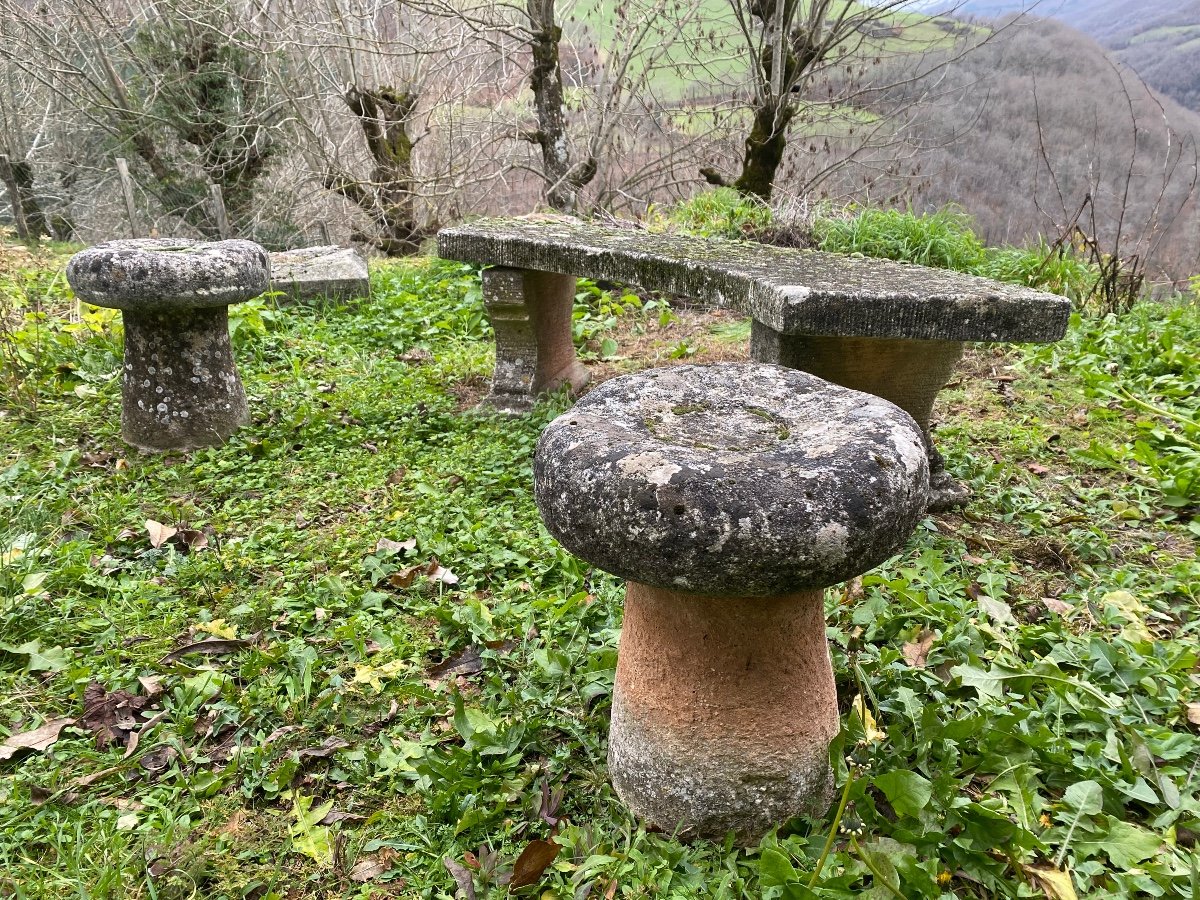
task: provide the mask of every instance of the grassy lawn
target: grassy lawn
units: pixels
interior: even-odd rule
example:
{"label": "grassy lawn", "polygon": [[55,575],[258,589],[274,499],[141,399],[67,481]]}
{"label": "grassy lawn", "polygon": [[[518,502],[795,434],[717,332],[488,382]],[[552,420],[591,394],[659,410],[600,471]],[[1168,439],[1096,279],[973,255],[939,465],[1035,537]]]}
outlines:
{"label": "grassy lawn", "polygon": [[[516,865],[515,892],[544,898],[937,897],[1200,897],[1196,836],[1200,829],[1200,690],[1197,686],[1200,312],[1145,305],[1120,319],[1077,319],[1066,341],[1050,348],[972,350],[940,404],[942,451],[977,497],[963,513],[929,518],[899,557],[826,598],[845,731],[833,752],[846,807],[820,872],[815,871],[835,818],[793,822],[751,850],[648,833],[626,814],[605,780],[606,727],[621,617],[621,585],[564,553],[541,527],[531,496],[530,457],[540,429],[567,404],[553,399],[527,419],[503,420],[468,411],[485,389],[492,355],[474,270],[429,260],[378,268],[370,304],[319,309],[243,304],[232,324],[254,421],[220,450],[141,456],[119,441],[119,320],[76,307],[53,260],[11,262],[0,293],[43,303],[41,316],[9,315],[3,341],[5,395],[0,410],[0,739],[52,724],[43,747],[9,752],[0,764],[0,898],[340,898],[504,896]],[[744,357],[747,328],[733,316],[649,308],[584,290],[577,329],[598,376],[649,364]]]}

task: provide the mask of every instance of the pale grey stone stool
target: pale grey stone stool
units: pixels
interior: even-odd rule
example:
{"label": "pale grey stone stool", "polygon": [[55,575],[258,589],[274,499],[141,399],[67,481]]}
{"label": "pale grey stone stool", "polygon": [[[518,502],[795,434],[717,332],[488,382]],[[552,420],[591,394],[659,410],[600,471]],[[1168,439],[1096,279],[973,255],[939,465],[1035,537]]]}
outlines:
{"label": "pale grey stone stool", "polygon": [[208,243],[174,239],[137,239],[104,243],[75,254],[67,265],[67,278],[78,297],[91,304],[122,310],[125,337],[122,394],[122,436],[131,446],[150,451],[189,449],[222,444],[249,416],[245,393],[234,362],[228,327],[228,306],[255,297],[268,289],[270,269],[266,251],[260,245],[242,239]]}
{"label": "pale grey stone stool", "polygon": [[823,812],[833,792],[827,750],[839,727],[833,674],[825,636],[823,590],[872,568],[899,550],[924,514],[928,500],[928,463],[922,431],[909,415],[890,402],[778,366],[749,363],[664,368],[609,380],[549,425],[538,442],[534,464],[536,501],[547,528],[570,552],[628,581],[610,730],[609,770],[618,794],[635,813],[671,833],[719,839],[731,830],[745,844],[794,815]]}

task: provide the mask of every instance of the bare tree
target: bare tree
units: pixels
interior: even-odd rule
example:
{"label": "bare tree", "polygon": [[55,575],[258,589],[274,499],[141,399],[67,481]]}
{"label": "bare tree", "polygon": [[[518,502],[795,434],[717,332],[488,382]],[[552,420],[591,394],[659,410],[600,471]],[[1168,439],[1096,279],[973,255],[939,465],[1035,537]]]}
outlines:
{"label": "bare tree", "polygon": [[[870,4],[835,0],[729,0],[736,27],[735,41],[749,74],[749,125],[744,140],[739,175],[731,180],[710,166],[700,172],[712,184],[731,185],[742,193],[770,200],[794,125],[800,120],[810,125],[837,119],[843,131],[853,135],[856,128],[874,136],[893,133],[899,115],[889,121],[865,120],[858,115],[864,99],[889,87],[867,76],[869,67],[878,66],[885,57],[904,56],[923,59],[946,35],[934,39],[906,36],[910,26],[933,21],[920,17],[907,21],[898,17],[914,0],[878,0]],[[916,79],[913,71],[904,71],[899,78]],[[871,143],[859,140],[855,155]]]}

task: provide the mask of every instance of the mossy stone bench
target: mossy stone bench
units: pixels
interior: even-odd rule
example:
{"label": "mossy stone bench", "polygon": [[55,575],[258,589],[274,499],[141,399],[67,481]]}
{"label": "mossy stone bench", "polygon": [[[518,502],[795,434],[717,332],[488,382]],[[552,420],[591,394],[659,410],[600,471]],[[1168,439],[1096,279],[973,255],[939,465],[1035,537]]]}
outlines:
{"label": "mossy stone bench", "polygon": [[751,355],[754,360],[803,370],[837,384],[885,398],[907,411],[924,431],[931,467],[931,510],[944,509],[966,500],[966,491],[947,474],[929,433],[930,414],[936,394],[947,382],[966,342],[1054,342],[1064,335],[1072,305],[1065,297],[968,275],[892,261],[590,224],[565,217],[490,218],[442,230],[437,237],[441,257],[491,266],[483,275],[485,305],[496,335],[497,356],[489,404],[504,412],[525,413],[538,395],[567,385],[578,390],[589,378],[572,346],[571,318],[576,276],[631,284],[650,290],[701,298],[752,317]]}

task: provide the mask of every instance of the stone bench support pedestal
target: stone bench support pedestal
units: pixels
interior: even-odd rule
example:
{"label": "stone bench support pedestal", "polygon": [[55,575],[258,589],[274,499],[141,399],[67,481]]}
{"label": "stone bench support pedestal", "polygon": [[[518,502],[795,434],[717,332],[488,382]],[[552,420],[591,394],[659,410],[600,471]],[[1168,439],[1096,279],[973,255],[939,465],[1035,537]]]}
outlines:
{"label": "stone bench support pedestal", "polygon": [[495,334],[496,358],[491,391],[483,403],[501,412],[519,414],[529,412],[538,396],[567,386],[573,391],[582,388],[589,380],[588,372],[576,356],[572,339],[572,315],[576,284],[575,276],[506,268],[492,268],[483,273],[484,303]]}
{"label": "stone bench support pedestal", "polygon": [[68,262],[67,277],[76,294],[87,303],[122,310],[125,337],[122,389],[122,436],[129,444],[146,451],[184,450],[219,445],[249,419],[247,400],[235,364],[228,327],[228,305],[250,299],[268,290],[270,268],[266,251],[254,242],[235,240],[208,243],[174,239],[143,239],[105,243],[78,253]]}
{"label": "stone bench support pedestal", "polygon": [[801,335],[785,335],[755,320],[751,334],[751,357],[757,361],[798,369],[835,383],[884,398],[908,412],[922,429],[930,461],[930,511],[942,511],[966,503],[970,493],[945,470],[944,460],[934,443],[931,430],[931,416],[936,396],[949,380],[965,348],[962,341],[948,341]]}
{"label": "stone bench support pedestal", "polygon": [[675,366],[612,379],[593,390],[543,431],[534,456],[535,499],[548,529],[570,552],[627,581],[609,740],[609,772],[616,791],[634,813],[670,833],[721,840],[730,832],[749,845],[793,815],[822,813],[833,795],[828,749],[838,730],[836,694],[824,626],[823,589],[872,568],[901,548],[924,513],[928,499],[927,462],[922,433],[910,416],[886,400],[827,383],[809,374],[770,365]]}
{"label": "stone bench support pedestal", "polygon": [[[528,271],[528,275],[505,274],[506,284],[523,284],[520,302],[500,299],[518,296],[517,289],[484,288],[489,310],[497,327],[496,406],[514,413],[527,410],[539,394],[568,382],[577,387],[586,375],[565,360],[569,337],[570,290],[534,287],[552,273],[637,285],[645,289],[693,297],[738,310],[753,318],[752,358],[797,368],[851,388],[893,400],[920,422],[934,469],[931,509],[938,510],[964,502],[968,493],[950,478],[932,441],[929,426],[931,406],[966,342],[1043,342],[1061,339],[1070,315],[1070,301],[1060,296],[963,274],[883,260],[586,224],[566,217],[541,216],[522,219],[489,219],[443,230],[438,236],[439,253],[447,258]],[[556,336],[540,341],[528,336],[543,330]],[[530,362],[529,346],[538,348],[538,362]]]}
{"label": "stone bench support pedestal", "polygon": [[126,310],[123,315],[124,333],[124,360],[122,384],[122,435],[128,443],[145,450],[163,450],[218,445],[250,419],[247,398],[237,372],[228,329],[228,308],[223,306],[164,312]]}
{"label": "stone bench support pedestal", "polygon": [[750,837],[799,813],[822,816],[834,792],[827,751],[839,728],[835,686],[825,634],[823,590],[817,589],[772,598],[700,596],[628,582],[610,728],[609,770],[615,788],[637,816],[658,823],[688,822],[694,833],[719,837],[731,831]]}

